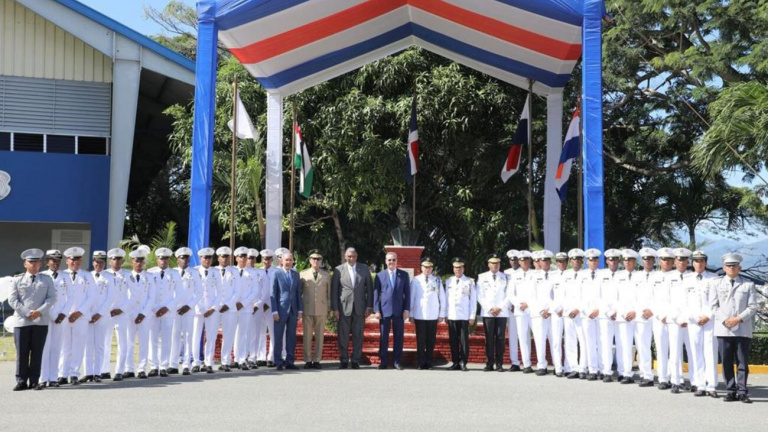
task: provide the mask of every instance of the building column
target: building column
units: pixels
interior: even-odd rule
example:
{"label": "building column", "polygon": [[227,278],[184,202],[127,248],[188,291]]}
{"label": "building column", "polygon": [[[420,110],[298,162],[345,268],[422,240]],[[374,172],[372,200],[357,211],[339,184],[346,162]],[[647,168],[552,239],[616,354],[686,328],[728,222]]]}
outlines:
{"label": "building column", "polygon": [[216,2],[212,0],[202,0],[197,3],[198,21],[198,38],[195,85],[191,177],[188,245],[194,252],[191,260],[193,265],[199,264],[197,251],[208,246],[209,240],[211,216],[211,199],[214,141],[218,29],[215,20],[215,10]]}
{"label": "building column", "polygon": [[107,245],[92,245],[96,247],[113,248],[122,240],[126,214],[126,207],[135,130],[141,71],[141,52],[138,45],[121,37],[116,35],[113,69],[110,156],[110,177],[107,240]]}
{"label": "building column", "polygon": [[544,201],[544,248],[556,253],[560,250],[561,230],[561,201],[556,190],[555,179],[562,150],[562,140],[563,94],[562,90],[556,90],[547,96],[547,147],[546,170]]}
{"label": "building column", "polygon": [[283,98],[279,93],[267,92],[267,143],[266,166],[266,247],[273,250],[281,247],[282,239],[283,191]]}
{"label": "building column", "polygon": [[604,251],[604,199],[602,123],[602,24],[604,13],[603,0],[585,0],[584,5],[582,78],[583,116],[583,180],[585,235],[585,248],[596,248]]}

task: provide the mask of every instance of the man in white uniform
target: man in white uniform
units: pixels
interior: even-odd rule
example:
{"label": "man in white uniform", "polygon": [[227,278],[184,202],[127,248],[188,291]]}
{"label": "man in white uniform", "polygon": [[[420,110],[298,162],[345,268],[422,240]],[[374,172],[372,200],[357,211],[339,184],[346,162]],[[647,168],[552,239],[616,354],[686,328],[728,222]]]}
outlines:
{"label": "man in white uniform", "polygon": [[654,281],[658,276],[654,269],[657,252],[651,248],[645,247],[640,249],[639,255],[642,259],[642,271],[637,272],[635,285],[636,291],[635,345],[636,345],[640,378],[639,387],[651,387],[655,384],[652,366],[651,341],[654,332],[656,307],[654,297]]}
{"label": "man in white uniform", "polygon": [[66,382],[66,378],[59,375],[59,365],[64,334],[66,316],[63,311],[67,301],[68,284],[72,280],[66,278],[63,272],[59,271],[62,255],[59,250],[51,249],[46,252],[46,262],[48,269],[42,272],[53,279],[56,292],[55,301],[51,306],[48,314],[50,320],[42,359],[40,383],[46,383],[50,387],[58,387],[60,382]]}
{"label": "man in white uniform", "polygon": [[[685,318],[685,309],[687,293],[686,285],[690,285],[687,278],[695,276],[688,268],[688,261],[691,255],[691,251],[685,248],[676,248],[674,252],[676,269],[667,273],[666,281],[670,291],[670,311],[668,324],[670,344],[670,352],[669,365],[672,386],[671,392],[675,394],[679,393],[684,384],[683,371],[683,346],[685,346],[688,359],[693,359],[688,338],[688,324]],[[692,379],[692,367],[689,372]]]}
{"label": "man in white uniform", "polygon": [[584,251],[575,247],[568,252],[568,254],[572,268],[563,273],[564,294],[563,298],[564,320],[564,334],[566,358],[566,364],[572,369],[566,378],[571,379],[587,379],[587,352],[582,319],[586,316],[582,293],[584,284],[588,278],[587,271],[583,269],[584,259]]}
{"label": "man in white uniform", "polygon": [[516,337],[520,352],[523,365],[523,373],[533,373],[531,358],[531,342],[530,328],[531,320],[530,311],[520,305],[526,302],[532,293],[532,285],[525,285],[531,280],[535,270],[532,269],[532,256],[530,252],[526,250],[518,251],[520,267],[517,272],[512,274],[512,278],[508,280],[507,293],[509,302],[513,309],[510,318],[515,320]]}
{"label": "man in white uniform", "polygon": [[446,313],[449,329],[449,338],[451,349],[452,365],[447,369],[467,371],[466,365],[468,361],[469,349],[469,327],[475,324],[477,300],[474,280],[464,275],[464,264],[463,259],[457,257],[452,259],[452,265],[454,276],[446,279]]}
{"label": "man in white uniform", "polygon": [[91,273],[95,286],[93,294],[94,299],[90,311],[88,335],[85,347],[85,376],[80,379],[80,383],[89,382],[101,382],[101,375],[105,351],[105,341],[110,334],[111,326],[111,320],[110,315],[113,298],[115,294],[114,281],[111,275],[105,271],[107,255],[105,251],[93,251],[93,265],[94,269]]}
{"label": "man in white uniform", "polygon": [[599,302],[600,312],[598,319],[598,334],[599,369],[603,382],[610,383],[613,379],[613,371],[612,367],[614,357],[613,352],[615,329],[618,314],[616,308],[619,286],[622,282],[618,277],[618,267],[621,257],[620,252],[616,249],[607,249],[604,254],[606,259],[607,267],[599,272],[600,286]]}
{"label": "man in white uniform", "polygon": [[477,285],[477,296],[478,302],[481,306],[481,315],[484,324],[486,352],[486,365],[483,371],[493,371],[495,366],[495,371],[504,372],[503,363],[505,339],[506,322],[510,314],[511,303],[507,294],[508,282],[505,274],[499,271],[501,259],[497,254],[490,254],[487,259],[489,271],[479,275]]}
{"label": "man in white uniform", "polygon": [[193,360],[194,346],[199,346],[199,339],[194,340],[194,327],[195,309],[202,296],[202,283],[199,271],[189,267],[190,258],[193,252],[190,248],[182,247],[175,251],[178,265],[175,269],[179,276],[180,283],[177,287],[176,293],[178,298],[177,309],[175,313],[173,336],[174,337],[171,349],[170,368],[169,373],[178,373],[179,361],[179,355],[181,352],[182,364],[182,375],[190,375]]}
{"label": "man in white uniform", "polygon": [[[125,256],[125,251],[119,247],[108,250],[109,269],[104,272],[109,274],[113,280],[114,295],[112,304],[109,312],[110,328],[105,347],[105,355],[108,363],[111,352],[112,333],[115,333],[117,342],[117,352],[114,381],[122,381],[128,365],[128,360],[129,315],[131,304],[128,289],[128,280],[131,276],[131,272],[122,268],[123,261]],[[131,365],[134,360],[130,358]],[[108,364],[106,370],[110,370]]]}
{"label": "man in white uniform", "polygon": [[688,334],[692,358],[689,358],[689,369],[693,368],[693,380],[691,384],[695,387],[694,396],[699,397],[709,395],[717,398],[716,388],[718,383],[717,366],[718,361],[717,350],[717,342],[714,332],[714,315],[711,308],[710,283],[716,279],[717,275],[706,270],[707,260],[707,255],[704,251],[696,250],[692,254],[694,273],[691,277],[686,278],[686,302],[683,315],[679,317],[679,321],[687,320],[688,326]]}
{"label": "man in white uniform", "polygon": [[[211,265],[214,252],[212,248],[208,247],[198,250],[201,263],[196,269],[201,281],[201,293],[200,300],[195,307],[193,346],[194,365],[191,372],[199,372],[204,371],[210,374],[214,373],[213,368],[215,345],[219,327],[219,318],[217,310],[220,302],[219,297],[219,292],[221,284],[221,273]],[[205,331],[205,339],[203,351],[203,360],[201,361],[199,341]]]}
{"label": "man in white uniform", "polygon": [[82,257],[85,252],[82,248],[74,247],[66,250],[64,254],[68,268],[64,272],[64,277],[68,278],[71,283],[68,284],[67,301],[63,311],[67,317],[62,346],[62,357],[59,368],[60,377],[69,377],[70,384],[75,385],[79,384],[78,376],[80,367],[83,361],[91,309],[94,300],[95,284],[92,277],[88,271],[81,271]]}
{"label": "man in white uniform", "polygon": [[432,274],[434,270],[434,263],[427,257],[422,260],[421,267],[422,272],[411,281],[410,292],[410,313],[415,322],[417,341],[417,357],[418,369],[423,370],[433,369],[433,354],[436,340],[437,324],[445,320],[446,312],[446,302],[444,288],[441,280]]}
{"label": "man in white uniform", "polygon": [[602,278],[598,269],[601,252],[593,247],[585,251],[588,267],[586,278],[582,280],[582,310],[583,315],[581,320],[584,337],[587,364],[589,373],[586,380],[593,381],[599,379],[600,352],[599,347],[600,342],[599,335],[599,322],[601,310],[601,286]]}
{"label": "man in white uniform", "polygon": [[232,273],[233,274],[235,290],[238,300],[235,304],[236,308],[236,324],[234,348],[235,354],[235,365],[242,370],[250,370],[247,362],[248,346],[251,331],[252,319],[257,295],[261,294],[252,273],[248,269],[247,264],[248,248],[244,247],[239,247],[234,252],[237,265]]}
{"label": "man in white uniform", "polygon": [[170,268],[170,258],[173,254],[172,250],[162,247],[155,251],[157,266],[147,271],[155,277],[156,289],[155,303],[153,307],[154,318],[150,330],[150,344],[149,357],[150,371],[148,376],[156,376],[167,377],[170,364],[171,350],[176,336],[173,332],[175,319],[178,315],[177,311],[180,306],[178,302],[181,298],[177,296],[176,290],[181,284],[179,274]]}
{"label": "man in white uniform", "polygon": [[[509,349],[511,364],[510,372],[518,372],[521,370],[520,365],[520,359],[518,345],[517,327],[515,319],[511,316],[507,321],[509,344]],[[506,254],[511,267],[503,271],[508,281],[514,280],[515,275],[520,271],[519,256],[519,251],[511,248]]]}
{"label": "man in white uniform", "polygon": [[633,342],[636,326],[636,320],[638,315],[637,304],[637,288],[641,278],[636,269],[638,254],[633,250],[624,248],[621,252],[624,263],[624,268],[617,276],[618,281],[616,285],[618,291],[616,308],[617,312],[617,318],[615,324],[616,357],[617,363],[618,379],[621,384],[630,384],[634,383],[632,368],[633,364]]}
{"label": "man in white uniform", "polygon": [[145,249],[138,248],[129,254],[132,262],[132,271],[127,283],[130,301],[128,335],[128,350],[127,357],[128,365],[125,377],[133,377],[134,369],[134,356],[133,351],[134,343],[138,338],[138,378],[147,379],[146,369],[148,361],[149,339],[150,332],[154,319],[153,308],[155,304],[156,287],[154,277],[144,270],[145,260],[148,254]]}
{"label": "man in white uniform", "polygon": [[253,369],[258,369],[258,365],[259,361],[258,357],[262,341],[266,337],[265,328],[266,330],[265,318],[269,318],[273,322],[271,315],[267,313],[270,293],[267,274],[264,269],[255,267],[256,261],[260,254],[256,249],[249,249],[248,256],[248,270],[251,274],[254,282],[255,297],[254,312],[252,315],[252,330],[249,335],[248,356],[248,366]]}
{"label": "man in white uniform", "polygon": [[656,350],[656,357],[658,384],[658,390],[667,390],[671,388],[669,362],[669,347],[670,339],[669,328],[670,322],[668,318],[670,311],[670,294],[669,285],[667,282],[667,275],[670,274],[674,263],[674,256],[670,248],[665,247],[658,249],[657,254],[659,261],[659,270],[650,278],[653,285],[655,316],[653,332],[654,334],[654,343]]}

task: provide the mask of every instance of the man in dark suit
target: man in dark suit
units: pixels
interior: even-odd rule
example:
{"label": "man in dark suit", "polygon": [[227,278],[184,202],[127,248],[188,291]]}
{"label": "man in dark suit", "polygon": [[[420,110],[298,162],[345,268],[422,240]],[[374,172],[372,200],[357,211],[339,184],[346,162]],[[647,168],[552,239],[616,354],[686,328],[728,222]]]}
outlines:
{"label": "man in dark suit", "polygon": [[391,251],[385,256],[387,268],[377,274],[374,283],[374,305],[375,317],[380,320],[380,345],[379,350],[380,362],[379,369],[386,369],[388,365],[388,352],[390,328],[393,328],[393,354],[394,368],[402,370],[401,360],[403,348],[404,326],[404,320],[409,319],[410,307],[410,285],[408,273],[397,268],[397,255]]}
{"label": "man in dark suit", "polygon": [[[287,252],[282,255],[282,267],[276,271],[272,287],[271,302],[275,324],[275,348],[274,353],[277,370],[289,369],[293,370],[298,369],[294,364],[296,340],[297,319],[301,319],[303,312],[300,277],[297,271],[293,269],[293,256],[291,252]],[[282,359],[283,341],[284,334],[286,346],[286,358]]]}
{"label": "man in dark suit", "polygon": [[364,322],[367,317],[371,314],[373,306],[373,287],[372,280],[368,266],[356,262],[358,255],[354,248],[348,248],[345,252],[346,263],[336,267],[333,277],[331,299],[334,315],[338,323],[338,337],[340,357],[340,369],[346,369],[349,364],[349,355],[348,346],[350,333],[352,334],[353,348],[351,360],[353,369],[359,369],[359,363],[362,353]]}

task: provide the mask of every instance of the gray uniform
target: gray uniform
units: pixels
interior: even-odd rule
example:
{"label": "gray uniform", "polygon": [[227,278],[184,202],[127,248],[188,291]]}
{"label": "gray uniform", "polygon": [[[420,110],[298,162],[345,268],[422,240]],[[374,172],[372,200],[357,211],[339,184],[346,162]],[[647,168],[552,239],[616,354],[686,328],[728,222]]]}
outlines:
{"label": "gray uniform", "polygon": [[[48,275],[38,273],[34,275],[26,273],[13,278],[10,289],[9,304],[14,310],[14,317],[15,321],[14,336],[17,351],[16,376],[17,384],[33,386],[37,386],[39,381],[43,352],[45,344],[49,320],[48,311],[55,300],[55,289],[53,281]],[[41,316],[31,320],[29,316],[33,310],[40,312]]]}
{"label": "gray uniform", "polygon": [[332,310],[340,313],[338,328],[340,359],[345,364],[348,360],[348,344],[350,332],[352,333],[353,344],[352,363],[358,363],[362,354],[363,331],[366,309],[373,309],[373,286],[370,272],[367,266],[356,262],[354,272],[350,272],[350,266],[346,263],[336,267],[333,275],[331,296]]}

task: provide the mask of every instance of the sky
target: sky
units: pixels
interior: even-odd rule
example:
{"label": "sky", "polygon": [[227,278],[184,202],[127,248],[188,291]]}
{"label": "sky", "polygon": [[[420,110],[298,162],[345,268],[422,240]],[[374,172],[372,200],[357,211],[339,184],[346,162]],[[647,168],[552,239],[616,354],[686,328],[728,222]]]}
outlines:
{"label": "sky", "polygon": [[[145,35],[154,35],[162,33],[162,28],[150,20],[144,18],[144,6],[150,6],[162,10],[169,2],[169,0],[77,0],[82,3],[111,18]],[[196,0],[178,0],[195,8]]]}

